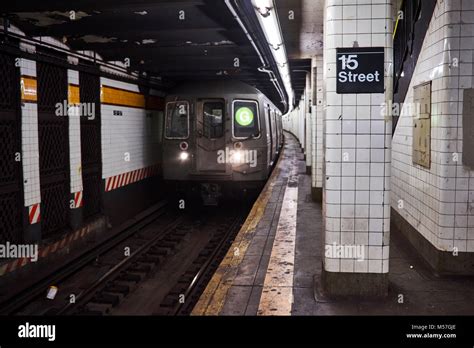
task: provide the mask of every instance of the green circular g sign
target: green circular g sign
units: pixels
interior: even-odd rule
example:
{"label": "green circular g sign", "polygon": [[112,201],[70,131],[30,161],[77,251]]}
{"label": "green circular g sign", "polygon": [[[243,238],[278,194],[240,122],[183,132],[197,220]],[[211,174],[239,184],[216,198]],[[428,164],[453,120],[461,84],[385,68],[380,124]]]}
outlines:
{"label": "green circular g sign", "polygon": [[237,123],[241,126],[246,126],[250,125],[253,121],[254,117],[253,111],[249,108],[247,107],[241,107],[237,110],[235,118]]}

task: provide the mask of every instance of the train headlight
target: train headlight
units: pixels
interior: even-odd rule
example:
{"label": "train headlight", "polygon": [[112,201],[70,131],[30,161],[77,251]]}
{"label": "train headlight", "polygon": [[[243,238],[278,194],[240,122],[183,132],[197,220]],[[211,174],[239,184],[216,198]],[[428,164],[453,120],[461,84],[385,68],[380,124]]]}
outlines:
{"label": "train headlight", "polygon": [[179,156],[180,160],[182,161],[186,161],[189,157],[189,156],[188,152],[184,151],[182,151]]}
{"label": "train headlight", "polygon": [[240,151],[235,151],[233,155],[232,162],[237,164],[240,163],[241,163],[243,156],[242,152]]}

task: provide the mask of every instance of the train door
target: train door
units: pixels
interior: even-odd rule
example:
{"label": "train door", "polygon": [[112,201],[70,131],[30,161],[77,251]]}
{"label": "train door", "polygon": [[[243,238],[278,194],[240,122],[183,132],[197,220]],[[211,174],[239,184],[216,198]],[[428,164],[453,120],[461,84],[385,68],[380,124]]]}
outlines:
{"label": "train door", "polygon": [[275,115],[275,111],[272,109],[270,113],[271,120],[272,126],[272,162],[275,160],[277,144],[276,139],[276,132]]}
{"label": "train door", "polygon": [[273,111],[273,124],[275,125],[274,130],[275,128],[275,156],[278,152],[279,146],[279,133],[277,121],[277,115],[276,111]]}
{"label": "train door", "polygon": [[267,119],[268,126],[267,135],[270,141],[270,143],[268,147],[268,151],[269,165],[271,166],[273,163],[273,128],[271,116],[271,110],[269,106],[269,104],[266,109]]}
{"label": "train door", "polygon": [[279,132],[279,148],[281,149],[283,141],[282,121],[282,117],[280,113],[279,113],[277,117],[278,126]]}
{"label": "train door", "polygon": [[277,153],[279,152],[280,148],[280,128],[278,124],[278,114],[279,113],[275,112],[275,119],[276,137],[276,145],[277,143],[276,149]]}
{"label": "train door", "polygon": [[197,172],[203,172],[220,173],[225,174],[226,170],[226,156],[219,151],[226,152],[225,145],[225,101],[222,99],[199,99],[196,105],[196,134],[195,139],[196,159],[195,163]]}

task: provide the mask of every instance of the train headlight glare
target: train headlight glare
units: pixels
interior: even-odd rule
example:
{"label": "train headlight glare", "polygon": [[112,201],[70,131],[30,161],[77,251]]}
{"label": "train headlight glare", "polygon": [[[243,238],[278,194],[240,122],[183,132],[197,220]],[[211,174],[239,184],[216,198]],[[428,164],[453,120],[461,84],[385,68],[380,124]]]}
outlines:
{"label": "train headlight glare", "polygon": [[233,163],[240,163],[242,159],[242,155],[241,151],[235,151],[233,157]]}
{"label": "train headlight glare", "polygon": [[188,159],[189,155],[188,152],[182,151],[180,154],[179,159],[180,157],[180,160],[184,161]]}

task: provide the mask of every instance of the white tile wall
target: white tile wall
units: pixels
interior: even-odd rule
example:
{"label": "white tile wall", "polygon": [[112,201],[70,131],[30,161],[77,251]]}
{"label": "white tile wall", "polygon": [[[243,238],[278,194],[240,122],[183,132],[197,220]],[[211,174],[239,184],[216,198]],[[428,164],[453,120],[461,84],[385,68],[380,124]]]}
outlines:
{"label": "white tile wall", "polygon": [[[474,252],[474,171],[462,165],[462,88],[474,88],[473,60],[474,50],[474,2],[466,0],[454,0],[446,1],[438,0],[407,95],[405,103],[413,102],[413,87],[425,81],[432,81],[431,169],[412,164],[412,152],[413,116],[405,106],[402,112],[393,140],[392,165],[392,207],[439,250],[451,251],[456,247],[459,252]],[[457,154],[457,162],[452,154]]]}
{"label": "white tile wall", "polygon": [[[83,190],[82,175],[81,148],[80,123],[80,118],[72,116],[73,117],[69,117],[69,141],[70,163],[70,185],[71,193],[78,192]],[[68,84],[72,84],[79,85],[79,72],[74,70],[68,69]]]}
{"label": "white tile wall", "polygon": [[[146,117],[147,112],[143,109],[107,105],[101,104],[101,120],[103,169],[102,178],[106,178],[157,164],[159,159],[158,146],[156,142],[157,137],[152,134],[152,117]],[[137,85],[109,79],[105,78],[101,78],[101,85],[125,89],[131,91],[138,92],[139,90]],[[113,110],[122,110],[123,116],[113,116]],[[130,161],[125,160],[129,156]]]}
{"label": "white tile wall", "polygon": [[[25,207],[41,202],[40,191],[39,160],[38,129],[38,120],[37,103],[22,103],[21,109],[22,135],[22,159],[23,171],[24,193],[24,203]],[[37,62],[25,59],[21,59],[20,68],[20,74],[36,77],[36,63]]]}
{"label": "white tile wall", "polygon": [[282,120],[283,128],[291,133],[296,136],[296,137],[304,148],[305,141],[304,124],[304,116],[305,118],[304,109],[304,95],[297,106],[290,112],[283,116]]}
{"label": "white tile wall", "polygon": [[323,113],[323,56],[318,56],[312,59],[312,67],[316,67],[317,71],[316,82],[316,86],[311,86],[316,89],[316,106],[313,105],[312,112],[312,119],[313,123],[312,132],[312,154],[313,158],[312,163],[312,187],[316,187],[321,188],[323,180]]}
{"label": "white tile wall", "polygon": [[309,111],[311,102],[311,74],[307,72],[306,77],[306,82],[304,94],[305,94],[305,122],[306,126],[305,131],[305,145],[306,166],[311,167],[312,155],[311,137],[312,131],[312,125],[311,114]]}
{"label": "white tile wall", "polygon": [[305,98],[304,94],[303,94],[300,101],[298,109],[298,131],[297,136],[302,148],[304,149],[305,145],[305,119],[306,115],[305,104]]}
{"label": "white tile wall", "polygon": [[[327,247],[335,243],[339,245],[360,245],[364,250],[364,260],[347,259],[325,255],[324,264],[325,271],[337,272],[387,273],[389,256],[390,196],[390,157],[391,120],[382,117],[379,106],[391,95],[392,36],[392,0],[327,0],[325,12],[325,43],[323,72],[324,118],[323,124],[324,178],[323,182],[325,242]],[[385,94],[336,94],[336,47],[352,47],[355,43],[360,47],[385,46]]]}

